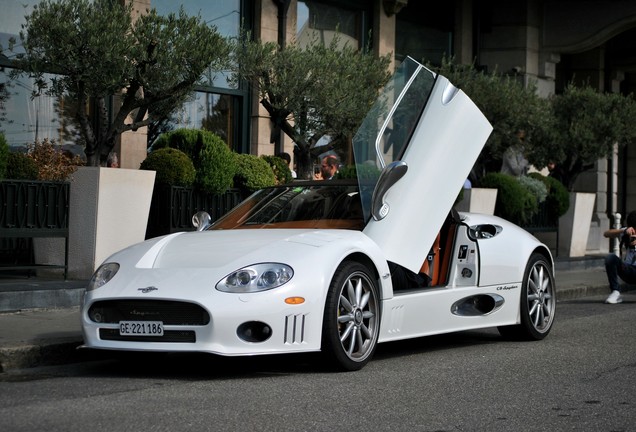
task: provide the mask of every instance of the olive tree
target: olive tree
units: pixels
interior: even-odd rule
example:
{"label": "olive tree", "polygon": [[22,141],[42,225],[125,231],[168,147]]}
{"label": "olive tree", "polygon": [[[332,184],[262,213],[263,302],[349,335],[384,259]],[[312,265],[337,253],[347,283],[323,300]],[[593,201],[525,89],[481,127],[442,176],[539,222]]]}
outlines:
{"label": "olive tree", "polygon": [[[158,15],[154,9],[137,14],[130,1],[126,6],[123,2],[108,0],[42,0],[27,17],[19,37],[25,52],[16,56],[17,73],[26,73],[35,79],[36,95],[42,93],[72,100],[75,107],[74,119],[84,142],[88,165],[104,165],[117,137],[125,131],[134,131],[166,116],[186,99],[202,75],[208,69],[221,70],[229,58],[229,42],[198,16],[190,17],[183,11],[165,16]],[[98,118],[90,117],[87,108],[90,104]],[[108,106],[112,95],[116,96],[110,114]],[[50,81],[45,79],[46,72],[56,74]]]}
{"label": "olive tree", "polygon": [[544,143],[552,128],[552,123],[548,101],[537,94],[535,85],[526,86],[515,76],[500,75],[497,71],[489,72],[477,70],[473,65],[458,65],[447,59],[436,70],[465,92],[474,102],[493,126],[493,131],[487,141],[472,172],[473,180],[478,180],[488,172],[496,172],[500,170],[503,154],[509,147],[518,144],[521,131],[524,138],[523,146],[527,158],[531,160],[535,147]]}
{"label": "olive tree", "polygon": [[[258,91],[261,104],[269,114],[275,131],[281,131],[291,138],[295,145],[298,178],[307,178],[311,176],[311,159],[327,149],[346,144],[359,126],[376,97],[379,89],[387,82],[390,75],[388,69],[390,56],[378,57],[366,50],[360,50],[349,45],[342,46],[337,35],[328,45],[314,40],[304,47],[290,43],[282,50],[277,44],[250,40],[249,35],[244,34],[236,46],[236,62],[239,66],[237,77],[246,80]],[[324,135],[331,138],[330,145],[317,148],[316,144]]]}
{"label": "olive tree", "polygon": [[550,112],[553,123],[552,129],[542,144],[534,149],[531,161],[541,167],[550,162],[556,163],[560,173],[560,180],[571,191],[579,174],[593,168],[598,159],[611,157],[616,143],[620,146],[634,142],[636,138],[636,129],[633,122],[636,117],[636,103],[631,95],[627,96],[611,93],[602,93],[587,85],[579,87],[569,83],[562,94],[555,95],[550,100]]}

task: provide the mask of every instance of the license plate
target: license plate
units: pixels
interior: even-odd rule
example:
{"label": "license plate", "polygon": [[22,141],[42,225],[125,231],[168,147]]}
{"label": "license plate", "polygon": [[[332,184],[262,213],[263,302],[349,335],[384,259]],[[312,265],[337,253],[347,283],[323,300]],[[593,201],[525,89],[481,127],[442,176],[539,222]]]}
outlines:
{"label": "license plate", "polygon": [[159,321],[120,321],[119,326],[120,336],[163,336],[163,322]]}

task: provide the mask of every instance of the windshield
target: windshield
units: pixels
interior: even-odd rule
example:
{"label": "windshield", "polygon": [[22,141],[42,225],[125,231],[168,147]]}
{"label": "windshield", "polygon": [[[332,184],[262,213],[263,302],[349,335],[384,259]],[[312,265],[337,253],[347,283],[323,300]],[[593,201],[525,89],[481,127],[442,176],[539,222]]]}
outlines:
{"label": "windshield", "polygon": [[211,226],[210,229],[286,228],[336,228],[362,230],[364,223],[358,186],[354,181],[335,181],[306,182],[263,189],[255,193]]}
{"label": "windshield", "polygon": [[365,221],[369,219],[371,214],[371,196],[381,171],[386,165],[403,157],[418,121],[421,116],[435,82],[436,75],[409,57],[404,60],[391,79],[386,85],[360,127],[353,139],[353,145],[358,181],[372,185],[362,189],[362,200],[365,204],[363,208]]}

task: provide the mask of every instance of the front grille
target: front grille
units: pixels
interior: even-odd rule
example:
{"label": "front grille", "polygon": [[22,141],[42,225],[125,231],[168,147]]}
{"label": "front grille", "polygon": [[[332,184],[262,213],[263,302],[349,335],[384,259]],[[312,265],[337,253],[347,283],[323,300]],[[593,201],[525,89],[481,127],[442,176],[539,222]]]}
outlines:
{"label": "front grille", "polygon": [[192,343],[196,342],[196,335],[194,331],[164,330],[163,336],[121,336],[119,333],[119,329],[100,329],[99,331],[100,339],[104,340],[115,341],[146,342],[160,342],[167,343],[171,342],[178,343]]}
{"label": "front grille", "polygon": [[162,321],[164,325],[207,325],[210,321],[210,315],[204,308],[198,305],[191,303],[177,301],[155,300],[105,300],[96,302],[89,308],[88,315],[93,322],[115,324],[121,321]]}

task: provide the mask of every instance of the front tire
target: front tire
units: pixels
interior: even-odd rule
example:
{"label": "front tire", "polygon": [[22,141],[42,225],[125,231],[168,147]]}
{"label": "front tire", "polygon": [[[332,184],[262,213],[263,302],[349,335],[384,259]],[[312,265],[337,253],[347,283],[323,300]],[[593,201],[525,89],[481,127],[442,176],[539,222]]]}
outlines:
{"label": "front tire", "polygon": [[365,266],[357,262],[345,261],[338,267],[331,282],[327,296],[323,322],[322,349],[330,362],[338,369],[348,371],[360,370],[373,356],[377,343],[380,323],[380,313],[378,288],[370,270]]}
{"label": "front tire", "polygon": [[529,259],[524,276],[520,304],[520,324],[511,326],[503,326],[498,328],[501,335],[509,338],[527,340],[541,340],[548,335],[553,325],[556,308],[556,290],[554,277],[550,263],[542,254],[535,253]]}

